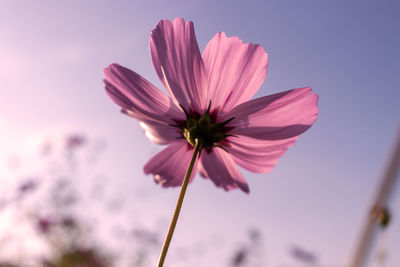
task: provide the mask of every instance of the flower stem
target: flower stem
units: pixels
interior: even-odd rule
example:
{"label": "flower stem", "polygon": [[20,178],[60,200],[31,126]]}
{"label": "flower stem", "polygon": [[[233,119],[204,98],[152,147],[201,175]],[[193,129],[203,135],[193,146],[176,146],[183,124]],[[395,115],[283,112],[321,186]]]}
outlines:
{"label": "flower stem", "polygon": [[164,263],[171,240],[176,226],[179,215],[181,209],[185,194],[189,181],[194,165],[197,156],[200,150],[201,145],[198,141],[198,139],[195,140],[195,145],[193,154],[190,163],[183,181],[182,184],[180,192],[175,209],[174,213],[167,235],[165,239],[159,259],[158,263],[158,267],[162,267]]}

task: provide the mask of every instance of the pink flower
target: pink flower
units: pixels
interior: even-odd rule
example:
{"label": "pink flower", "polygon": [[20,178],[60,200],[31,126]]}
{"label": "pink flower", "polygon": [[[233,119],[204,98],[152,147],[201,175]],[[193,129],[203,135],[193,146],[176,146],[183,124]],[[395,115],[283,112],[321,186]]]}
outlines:
{"label": "pink flower", "polygon": [[86,141],[85,137],[78,134],[74,134],[69,136],[68,136],[65,141],[65,146],[67,150],[73,150],[80,147],[86,143]]}
{"label": "pink flower", "polygon": [[144,78],[132,71],[115,63],[105,69],[105,85],[106,91],[113,101],[122,107],[122,112],[138,120],[151,141],[168,146],[152,158],[144,167],[144,173],[154,175],[155,181],[165,187],[181,185],[193,151],[194,138],[200,139],[203,144],[199,158],[194,167],[191,180],[197,171],[205,178],[209,178],[219,187],[229,190],[237,188],[249,193],[249,187],[235,163],[252,172],[264,173],[269,172],[288,148],[295,143],[299,135],[312,126],[318,115],[318,95],[312,93],[310,87],[291,90],[250,100],[262,84],[266,76],[268,63],[267,54],[260,45],[246,44],[236,37],[228,37],[223,33],[217,33],[209,42],[201,56],[196,39],[192,22],[186,22],[180,17],[172,21],[163,20],[153,29],[150,39],[151,58],[155,69],[169,95],[165,94]]}

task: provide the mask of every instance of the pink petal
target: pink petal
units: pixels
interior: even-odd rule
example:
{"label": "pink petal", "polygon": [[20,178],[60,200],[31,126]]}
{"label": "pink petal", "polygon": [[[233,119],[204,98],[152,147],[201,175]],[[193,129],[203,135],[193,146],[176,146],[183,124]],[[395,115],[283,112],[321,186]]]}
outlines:
{"label": "pink petal", "polygon": [[162,20],[153,30],[150,39],[150,43],[151,55],[154,67],[160,79],[165,87],[178,103],[182,105],[187,110],[192,106],[197,112],[202,113],[206,108],[207,92],[205,84],[205,75],[204,66],[195,36],[194,27],[192,22],[186,22],[181,18],[177,18],[171,22],[168,20]]}
{"label": "pink petal", "polygon": [[136,73],[117,64],[112,64],[104,70],[106,79],[104,80],[106,91],[113,101],[119,105],[125,110],[129,110],[129,114],[139,120],[146,121],[146,120],[155,121],[167,125],[174,122],[173,119],[184,119],[185,117],[184,113],[179,109],[176,106],[169,97],[158,89],[148,81]]}
{"label": "pink petal", "polygon": [[203,55],[203,59],[207,74],[207,78],[209,91],[209,97],[212,101],[213,107],[221,106],[221,111],[227,111],[231,109],[235,106],[250,99],[257,91],[265,79],[267,73],[268,61],[267,54],[261,46],[247,43],[245,45],[238,37],[227,37],[223,32],[217,34],[210,40],[205,49]]}
{"label": "pink petal", "polygon": [[235,135],[242,135],[254,138],[268,140],[275,140],[291,138],[299,135],[311,127],[318,117],[318,95],[312,93],[311,88],[306,88],[294,89],[276,94],[255,99],[241,104],[222,116],[221,120],[234,117],[234,118],[227,126],[234,128],[228,133]]}
{"label": "pink petal", "polygon": [[[160,184],[164,187],[175,186],[180,186],[183,180],[190,162],[193,152],[193,148],[184,140],[174,142],[153,157],[149,161],[144,167],[145,174],[153,174],[156,182]],[[197,164],[195,164],[190,180],[191,181],[194,177],[196,173],[197,169]]]}
{"label": "pink petal", "polygon": [[236,137],[232,137],[228,140],[230,140],[231,146],[227,148],[235,162],[244,168],[248,170],[253,172],[264,173],[271,171],[277,163],[279,158],[284,154],[288,147],[289,147],[295,143],[298,137],[298,136],[286,139],[276,140],[269,140],[255,139],[250,137],[244,136],[238,136]]}
{"label": "pink petal", "polygon": [[201,158],[201,167],[200,172],[202,176],[209,178],[214,182],[216,186],[221,187],[228,191],[238,187],[244,192],[249,193],[249,188],[245,180],[236,165],[232,158],[228,153],[221,149],[217,148],[214,148],[210,151],[202,151]]}
{"label": "pink petal", "polygon": [[[158,144],[168,144],[177,141],[177,139],[182,138],[182,133],[180,129],[176,127],[173,127],[169,125],[155,121],[149,120],[141,120],[140,125],[143,129],[145,134],[149,139],[151,141]],[[129,110],[122,109],[122,112],[132,117],[136,118],[135,114]]]}

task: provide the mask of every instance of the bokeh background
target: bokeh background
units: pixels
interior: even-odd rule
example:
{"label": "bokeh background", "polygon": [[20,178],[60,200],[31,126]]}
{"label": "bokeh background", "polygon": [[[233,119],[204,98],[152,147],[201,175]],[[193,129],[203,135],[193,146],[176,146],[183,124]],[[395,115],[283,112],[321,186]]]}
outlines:
{"label": "bokeh background", "polygon": [[[315,259],[316,266],[344,266],[349,263],[381,177],[390,158],[400,123],[399,86],[400,48],[400,1],[375,1],[306,0],[298,1],[211,1],[206,0],[164,1],[13,1],[2,0],[0,12],[0,187],[4,206],[0,212],[1,235],[6,236],[16,228],[14,215],[24,209],[34,211],[46,209],[46,201],[40,202],[40,195],[36,196],[39,207],[20,203],[9,207],[4,204],[17,184],[35,177],[44,186],[55,181],[55,176],[66,177],[81,197],[74,214],[84,218],[98,245],[112,253],[118,266],[130,266],[131,253],[141,248],[123,238],[134,229],[146,229],[163,239],[180,189],[164,189],[154,183],[152,177],[143,174],[143,165],[163,147],[151,143],[145,136],[137,121],[121,114],[118,107],[106,95],[103,86],[103,69],[114,61],[134,70],[162,89],[152,66],[149,51],[149,33],[160,19],[180,17],[194,22],[197,38],[201,52],[214,34],[220,31],[263,46],[269,55],[269,69],[267,79],[255,96],[261,96],[308,85],[320,96],[318,120],[281,159],[270,174],[255,174],[242,170],[250,186],[250,195],[238,191],[226,192],[215,187],[210,181],[197,177],[189,188],[167,260],[167,266],[232,266],[232,251],[238,251],[244,246],[249,231],[262,237],[256,248],[261,266],[309,266],[297,256],[302,253]],[[23,233],[20,242],[10,242],[17,237],[0,238],[0,257],[11,258],[46,253],[46,249],[36,241],[36,233],[24,225],[14,236]],[[400,201],[398,184],[390,203],[393,219],[382,242],[386,252],[386,267],[400,266]],[[85,140],[86,149],[71,162],[62,147],[66,139],[76,136]],[[42,159],[46,143],[52,152],[52,158]],[[147,252],[155,260],[160,247],[156,246]],[[370,263],[375,265],[378,246],[372,250]],[[56,158],[62,154],[62,164]]]}

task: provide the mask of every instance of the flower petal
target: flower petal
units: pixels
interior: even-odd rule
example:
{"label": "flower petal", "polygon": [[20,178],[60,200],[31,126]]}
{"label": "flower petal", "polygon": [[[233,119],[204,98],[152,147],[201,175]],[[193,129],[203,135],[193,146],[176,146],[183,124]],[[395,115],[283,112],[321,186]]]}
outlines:
{"label": "flower petal", "polygon": [[[148,162],[144,167],[145,174],[153,174],[155,182],[160,184],[164,187],[175,186],[180,186],[183,180],[190,162],[193,152],[193,148],[184,140],[180,140],[182,141],[177,141],[171,144],[153,157]],[[197,171],[197,164],[195,164],[191,176],[190,181],[192,181]]]}
{"label": "flower petal", "polygon": [[153,29],[150,39],[150,43],[151,55],[154,67],[160,79],[166,88],[179,104],[181,104],[187,111],[191,107],[195,109],[198,113],[202,113],[206,109],[207,91],[204,85],[205,79],[205,75],[204,66],[195,35],[193,22],[186,22],[181,18],[177,18],[173,21],[165,20],[160,21],[157,26]]}
{"label": "flower petal", "polygon": [[201,157],[201,167],[200,172],[204,177],[209,178],[213,181],[216,186],[221,187],[228,191],[238,187],[244,192],[249,193],[249,188],[246,182],[241,173],[237,167],[235,163],[229,154],[223,150],[219,148],[214,148],[209,151],[203,151]]}
{"label": "flower petal", "polygon": [[[158,144],[168,144],[174,142],[183,137],[180,129],[176,127],[173,127],[169,125],[155,121],[149,120],[141,120],[140,125],[143,129],[145,134],[149,139],[151,141]],[[122,112],[126,114],[135,118],[135,114],[128,110],[122,109]]]}
{"label": "flower petal", "polygon": [[231,146],[226,148],[230,153],[235,162],[244,168],[250,171],[255,172],[262,173],[266,173],[272,170],[277,163],[279,158],[284,154],[288,147],[289,147],[295,143],[298,137],[298,136],[286,139],[276,140],[265,140],[257,139],[245,136],[239,136],[235,137],[231,137],[230,140]]}
{"label": "flower petal", "polygon": [[318,95],[312,93],[311,88],[305,88],[295,89],[255,99],[241,104],[222,116],[221,120],[234,117],[234,119],[226,126],[234,128],[229,133],[235,135],[242,135],[265,140],[275,140],[291,138],[299,135],[311,127],[318,117],[318,108],[317,103],[318,99]]}
{"label": "flower petal", "polygon": [[104,80],[106,91],[113,101],[119,105],[124,109],[130,111],[129,114],[139,120],[153,120],[167,125],[174,122],[174,120],[181,120],[185,118],[184,113],[179,109],[176,106],[169,97],[158,89],[148,81],[136,73],[128,69],[117,64],[112,64],[104,70],[106,79]]}
{"label": "flower petal", "polygon": [[229,111],[235,106],[250,99],[257,91],[265,79],[267,73],[268,61],[267,54],[261,46],[248,43],[244,44],[238,37],[228,37],[222,32],[217,34],[210,40],[205,49],[203,55],[203,59],[206,70],[208,86],[209,90],[208,94],[214,108],[220,106],[221,111]]}

